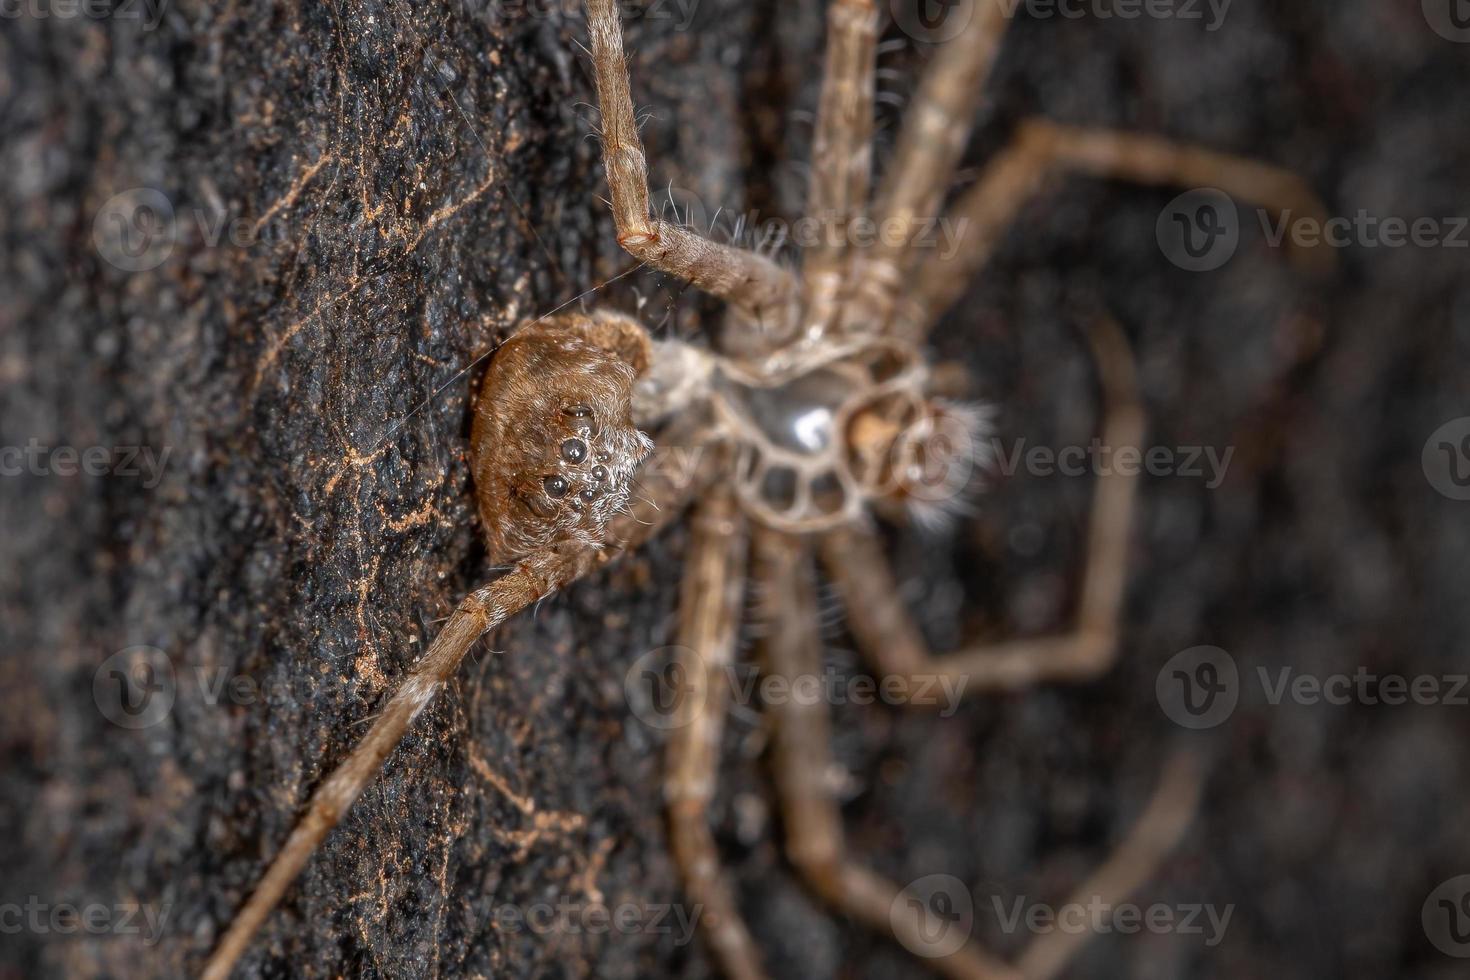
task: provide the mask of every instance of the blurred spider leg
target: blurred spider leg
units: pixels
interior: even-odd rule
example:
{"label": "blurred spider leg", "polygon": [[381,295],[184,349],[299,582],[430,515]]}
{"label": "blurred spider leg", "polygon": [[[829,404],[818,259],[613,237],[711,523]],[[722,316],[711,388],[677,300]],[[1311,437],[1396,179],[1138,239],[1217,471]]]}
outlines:
{"label": "blurred spider leg", "polygon": [[690,900],[701,911],[700,926],[725,976],[733,980],[760,980],[765,976],[756,945],[740,916],[733,892],[722,872],[707,814],[719,771],[721,737],[730,694],[728,673],[733,660],[743,594],[747,545],[745,523],[730,489],[720,489],[697,504],[692,521],[693,531],[680,598],[679,658],[676,662],[687,699],[679,705],[678,727],[671,729],[668,747],[666,789],[672,850]]}
{"label": "blurred spider leg", "polygon": [[[790,860],[816,894],[838,910],[880,932],[894,932],[909,950],[934,949],[935,925],[922,902],[910,902],[898,886],[847,857],[839,809],[827,780],[832,770],[828,707],[821,698],[821,653],[811,555],[799,539],[758,529],[756,533],[756,573],[763,591],[771,600],[769,631],[761,646],[766,669],[772,677],[780,677],[787,695],[766,705],[773,722],[773,773],[785,830],[785,848]],[[970,943],[956,950],[927,960],[940,974],[960,980],[1020,980],[1020,973]]]}
{"label": "blurred spider leg", "polygon": [[[898,329],[918,339],[960,298],[974,275],[984,266],[1021,208],[1040,191],[1048,176],[1066,172],[1151,185],[1220,189],[1236,199],[1257,204],[1282,217],[1289,217],[1293,227],[1304,221],[1326,222],[1325,206],[1298,175],[1277,166],[1144,134],[1065,126],[1034,118],[1022,124],[1013,142],[991,161],[977,182],[956,201],[949,220],[959,239],[950,249],[929,251],[918,269],[917,286],[906,299],[913,305],[900,316]],[[1292,259],[1315,273],[1333,262],[1330,248],[1293,248]],[[1293,241],[1289,228],[1285,240]]]}
{"label": "blurred spider leg", "polygon": [[[1199,803],[1203,780],[1202,768],[1198,759],[1186,750],[1175,750],[1166,761],[1156,790],[1124,840],[1095,872],[1068,896],[1064,906],[1115,908],[1128,900],[1139,888],[1156,874],[1163,861],[1177,845],[1193,819]],[[1090,930],[1056,930],[1040,935],[1028,945],[1016,963],[1026,980],[1050,980],[1058,975],[1080,948],[1094,936]]]}
{"label": "blurred spider leg", "polygon": [[878,20],[875,0],[835,0],[828,8],[826,59],[812,152],[812,171],[806,218],[819,237],[804,249],[802,261],[804,320],[807,329],[824,329],[836,314],[852,220],[866,209],[871,177],[875,54]]}
{"label": "blurred spider leg", "polygon": [[312,795],[306,810],[244,906],[236,914],[201,974],[204,980],[225,980],[259,928],[328,833],[333,829],[380,770],[414,719],[456,673],[461,660],[479,638],[528,606],[602,566],[625,550],[637,547],[673,520],[700,485],[695,481],[682,488],[668,481],[658,481],[654,491],[662,494],[661,505],[646,495],[611,522],[611,532],[620,547],[591,550],[553,549],[527,557],[504,576],[470,593],[462,600],[422,658],[415,663],[357,746]]}
{"label": "blurred spider leg", "polygon": [[[821,539],[821,553],[848,612],[854,638],[882,672],[900,675],[937,675],[957,680],[961,692],[1020,688],[1042,681],[1090,679],[1108,669],[1115,657],[1119,624],[1127,579],[1127,560],[1138,485],[1137,471],[1110,468],[1096,478],[1079,608],[1075,627],[1066,634],[975,647],[937,657],[932,655],[901,599],[881,543],[871,531],[850,528],[830,532]],[[1126,447],[1141,447],[1146,422],[1137,391],[1133,360],[1125,337],[1116,324],[1103,317],[1087,332],[1098,364],[1104,411],[1101,441],[1115,453]],[[927,684],[910,684],[909,694],[932,690]]]}
{"label": "blurred spider leg", "polygon": [[728,301],[757,324],[772,329],[784,328],[789,321],[796,288],[792,276],[779,265],[755,253],[714,243],[682,227],[651,217],[646,162],[633,108],[617,0],[587,0],[586,5],[597,92],[601,111],[604,160],[619,244],[636,258]]}
{"label": "blurred spider leg", "polygon": [[913,258],[911,246],[925,221],[938,220],[943,200],[971,132],[984,87],[1010,19],[1006,9],[1015,7],[1006,0],[977,0],[971,20],[959,35],[939,46],[906,113],[893,155],[880,184],[872,212],[876,234],[874,244],[855,254],[850,274],[854,295],[845,312],[856,327],[886,324]]}

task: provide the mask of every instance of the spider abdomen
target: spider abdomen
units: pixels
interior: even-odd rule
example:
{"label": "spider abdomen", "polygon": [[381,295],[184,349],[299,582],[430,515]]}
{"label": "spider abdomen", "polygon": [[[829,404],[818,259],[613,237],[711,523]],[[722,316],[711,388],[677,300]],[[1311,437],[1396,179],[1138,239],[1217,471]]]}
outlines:
{"label": "spider abdomen", "polygon": [[904,431],[931,413],[925,396],[929,371],[914,347],[886,339],[857,339],[796,363],[744,363],[722,360],[710,389],[719,420],[738,445],[736,483],[741,502],[754,518],[777,529],[798,533],[830,529],[858,518],[869,502],[884,495],[891,468],[883,463]]}

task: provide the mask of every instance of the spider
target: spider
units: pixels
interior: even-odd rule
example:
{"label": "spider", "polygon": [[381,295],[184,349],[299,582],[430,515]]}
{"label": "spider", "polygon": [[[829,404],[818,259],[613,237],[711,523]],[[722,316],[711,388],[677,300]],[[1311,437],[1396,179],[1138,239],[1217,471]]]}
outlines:
{"label": "spider", "polygon": [[[726,318],[714,347],[652,338],[635,319],[608,310],[553,315],[520,327],[494,354],[476,400],[471,441],[477,498],[492,561],[514,567],[466,596],[352,753],[313,793],[305,814],[219,943],[202,975],[223,979],[318,845],[378,772],[414,719],[454,675],[466,652],[487,631],[643,542],[688,509],[693,529],[680,598],[677,665],[701,692],[700,709],[669,734],[665,790],[672,852],[714,958],[731,980],[763,977],[761,957],[723,875],[708,820],[744,586],[753,582],[775,607],[761,649],[767,671],[788,681],[821,672],[815,576],[819,560],[845,604],[853,637],[884,675],[950,677],[974,691],[1014,690],[1040,682],[1088,680],[1107,669],[1116,653],[1137,477],[1115,469],[1096,481],[1076,622],[1066,633],[932,655],[899,599],[872,518],[944,520],[961,474],[978,461],[985,414],[950,399],[924,354],[926,334],[986,262],[1003,230],[1052,175],[1072,173],[1157,184],[1215,188],[1297,218],[1322,213],[1304,182],[1281,169],[1152,137],[1029,121],[952,206],[964,247],[946,255],[917,247],[919,226],[942,209],[1013,5],[1001,0],[979,0],[964,31],[938,48],[925,71],[881,181],[873,188],[872,144],[877,0],[831,0],[807,212],[828,230],[794,268],[653,215],[615,0],[587,0],[586,7],[612,211],[619,244],[634,258],[726,301]],[[846,852],[838,804],[819,775],[830,769],[827,705],[792,698],[768,706],[787,857],[815,893],[842,913],[893,935],[946,977],[1053,977],[1086,937],[1058,931],[1036,939],[1013,967],[972,944],[933,950],[937,911],[868,869]],[[1196,802],[1201,774],[1187,756],[1174,756],[1136,827],[1077,894],[1116,903],[1150,875],[1184,831]],[[1101,440],[1111,447],[1139,447],[1145,424],[1126,340],[1105,318],[1088,332],[1103,394]],[[643,427],[699,452],[700,465],[688,480],[642,465],[654,446]],[[859,245],[851,232],[861,220],[883,232]]]}

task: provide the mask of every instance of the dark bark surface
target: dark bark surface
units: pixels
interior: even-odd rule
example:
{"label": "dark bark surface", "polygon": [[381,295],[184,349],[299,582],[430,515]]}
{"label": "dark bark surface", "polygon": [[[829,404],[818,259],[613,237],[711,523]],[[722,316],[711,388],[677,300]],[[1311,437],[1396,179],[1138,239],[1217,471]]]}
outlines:
{"label": "dark bark surface", "polygon": [[[195,970],[318,784],[460,595],[486,578],[466,460],[471,364],[514,327],[626,269],[603,204],[581,15],[561,4],[186,4],[95,17],[29,13],[0,22],[1,442],[23,471],[0,476],[0,842],[0,902],[25,918],[0,921],[0,976],[174,977]],[[1154,222],[1176,192],[1070,179],[1027,209],[993,265],[937,333],[939,353],[969,366],[975,396],[998,405],[1002,447],[1087,444],[1096,420],[1094,381],[1075,327],[1081,309],[1109,309],[1136,344],[1155,446],[1234,449],[1223,483],[1186,475],[1146,477],[1122,661],[1096,684],[970,701],[945,720],[884,706],[836,708],[836,743],[852,849],[899,882],[946,871],[971,887],[978,937],[1012,955],[1028,937],[1005,929],[991,900],[1059,903],[1137,815],[1170,743],[1193,742],[1213,759],[1203,811],[1181,850],[1138,902],[1234,907],[1222,942],[1187,934],[1105,936],[1088,947],[1072,976],[1455,976],[1462,966],[1429,944],[1419,910],[1437,883],[1470,870],[1467,707],[1272,703],[1258,673],[1452,675],[1467,671],[1470,505],[1435,492],[1420,461],[1429,434],[1470,409],[1470,308],[1464,247],[1348,247],[1326,283],[1297,274],[1244,208],[1239,253],[1218,272],[1191,275],[1160,254]],[[708,976],[709,959],[675,922],[602,933],[516,928],[503,910],[562,903],[636,906],[645,921],[680,897],[660,811],[661,736],[629,711],[623,675],[639,654],[669,643],[685,533],[681,529],[496,633],[414,729],[275,914],[241,971],[257,976]],[[1445,219],[1468,213],[1470,47],[1436,35],[1416,1],[1236,2],[1214,32],[1195,19],[1021,17],[1006,46],[972,153],[977,163],[1027,114],[1160,132],[1292,166],[1321,191],[1332,214]],[[797,212],[821,47],[820,5],[699,0],[626,5],[632,72],[657,189],[766,217]],[[973,522],[940,537],[896,530],[891,550],[932,642],[1058,629],[1073,607],[1089,480],[1026,471],[994,478]],[[715,825],[745,909],[776,976],[908,977],[922,970],[905,950],[819,907],[780,858],[757,710],[732,719]],[[1201,643],[1228,649],[1241,673],[1240,707],[1216,729],[1187,733],[1160,712],[1154,682],[1170,656]],[[640,274],[594,296],[683,335],[710,328],[718,308],[657,277]],[[127,715],[113,670],[152,659],[155,700]],[[882,90],[906,97],[922,44],[887,53]],[[105,927],[67,930],[48,917],[61,904],[108,907]],[[117,225],[157,203],[161,193],[173,218],[160,228]],[[839,619],[828,636],[834,665],[859,669]],[[77,476],[58,447],[104,450]],[[883,106],[886,146],[900,110]]]}

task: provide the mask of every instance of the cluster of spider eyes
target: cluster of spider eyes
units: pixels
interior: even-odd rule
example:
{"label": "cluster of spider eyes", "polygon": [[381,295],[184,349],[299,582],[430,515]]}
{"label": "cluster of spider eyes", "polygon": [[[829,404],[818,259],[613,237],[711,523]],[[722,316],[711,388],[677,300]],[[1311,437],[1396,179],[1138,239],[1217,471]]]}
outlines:
{"label": "cluster of spider eyes", "polygon": [[[587,440],[593,436],[592,411],[587,405],[578,404],[563,408],[562,413],[572,420],[571,427],[579,433],[562,441],[559,448],[559,457],[567,463],[577,465],[587,460],[591,452]],[[573,483],[561,474],[550,474],[543,479],[543,487],[549,497],[557,501],[565,498],[573,489]],[[597,484],[605,485],[611,474],[605,463],[612,457],[607,451],[598,451],[597,456],[599,461],[590,470],[590,477]],[[583,504],[592,504],[602,493],[605,486],[588,486],[578,492],[571,502],[573,509],[581,511]]]}

